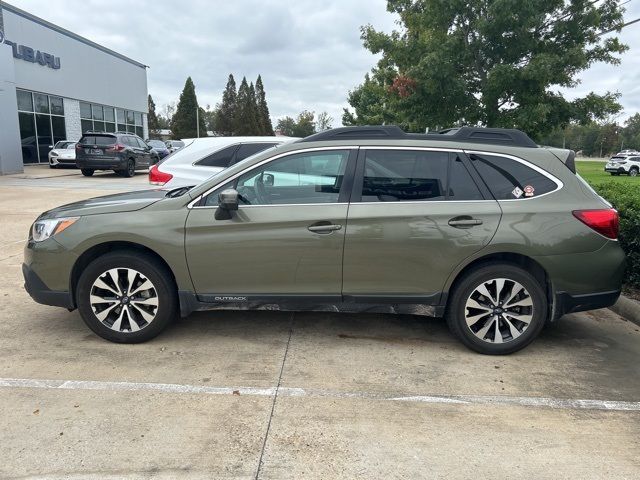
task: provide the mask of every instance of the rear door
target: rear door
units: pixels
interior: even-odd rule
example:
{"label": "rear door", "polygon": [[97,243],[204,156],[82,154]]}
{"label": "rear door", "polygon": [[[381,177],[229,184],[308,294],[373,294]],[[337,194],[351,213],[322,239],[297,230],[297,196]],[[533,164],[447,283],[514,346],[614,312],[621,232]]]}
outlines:
{"label": "rear door", "polygon": [[151,150],[148,146],[143,140],[136,136],[131,138],[137,147],[138,161],[138,165],[142,167],[146,167],[150,166],[151,162]]}
{"label": "rear door", "polygon": [[345,243],[343,293],[346,301],[438,304],[446,280],[455,267],[488,244],[496,231],[501,217],[501,210],[498,204],[490,195],[462,152],[437,149],[362,147],[359,156],[354,189],[348,215]]}

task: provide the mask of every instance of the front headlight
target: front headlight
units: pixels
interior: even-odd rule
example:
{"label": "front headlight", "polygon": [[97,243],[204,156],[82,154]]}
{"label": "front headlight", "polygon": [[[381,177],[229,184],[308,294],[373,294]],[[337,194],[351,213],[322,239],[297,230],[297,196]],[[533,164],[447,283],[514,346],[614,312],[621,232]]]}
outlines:
{"label": "front headlight", "polygon": [[50,156],[54,157],[59,155],[55,152],[53,151],[51,151],[50,154]]}
{"label": "front headlight", "polygon": [[52,219],[38,220],[33,224],[31,234],[32,237],[35,242],[41,242],[63,231],[75,223],[80,217],[67,217],[65,218],[56,218]]}

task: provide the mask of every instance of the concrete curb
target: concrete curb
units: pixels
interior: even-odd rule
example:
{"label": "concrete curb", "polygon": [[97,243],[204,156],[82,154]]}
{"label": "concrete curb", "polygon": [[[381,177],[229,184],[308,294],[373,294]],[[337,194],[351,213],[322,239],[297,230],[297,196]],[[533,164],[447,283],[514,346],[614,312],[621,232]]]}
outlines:
{"label": "concrete curb", "polygon": [[612,311],[629,321],[633,322],[637,325],[640,325],[640,302],[621,295],[618,300],[613,306],[609,307]]}

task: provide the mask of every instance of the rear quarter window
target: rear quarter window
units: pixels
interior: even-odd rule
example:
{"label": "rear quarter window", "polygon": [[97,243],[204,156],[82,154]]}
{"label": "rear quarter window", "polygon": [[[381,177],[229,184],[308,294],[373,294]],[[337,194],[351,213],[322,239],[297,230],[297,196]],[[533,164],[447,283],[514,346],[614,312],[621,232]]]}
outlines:
{"label": "rear quarter window", "polygon": [[497,200],[508,200],[534,198],[557,189],[558,185],[545,175],[522,163],[513,159],[495,155],[473,154],[470,157],[473,164],[491,192]]}

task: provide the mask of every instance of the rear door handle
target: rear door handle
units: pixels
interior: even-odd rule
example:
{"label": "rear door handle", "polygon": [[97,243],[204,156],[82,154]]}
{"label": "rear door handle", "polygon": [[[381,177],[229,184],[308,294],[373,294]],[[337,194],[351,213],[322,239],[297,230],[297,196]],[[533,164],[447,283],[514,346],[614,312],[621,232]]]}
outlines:
{"label": "rear door handle", "polygon": [[342,227],[342,225],[332,224],[323,224],[321,225],[315,224],[308,227],[308,230],[315,233],[330,233],[334,231],[340,230]]}
{"label": "rear door handle", "polygon": [[448,223],[451,226],[457,228],[468,228],[473,226],[482,225],[483,221],[479,219],[473,218],[469,216],[458,216],[460,217],[455,217],[449,220]]}

